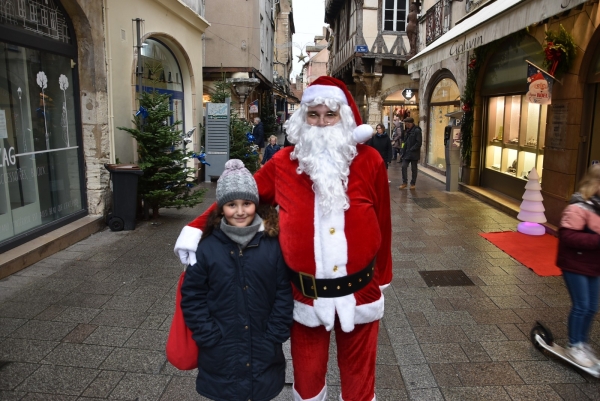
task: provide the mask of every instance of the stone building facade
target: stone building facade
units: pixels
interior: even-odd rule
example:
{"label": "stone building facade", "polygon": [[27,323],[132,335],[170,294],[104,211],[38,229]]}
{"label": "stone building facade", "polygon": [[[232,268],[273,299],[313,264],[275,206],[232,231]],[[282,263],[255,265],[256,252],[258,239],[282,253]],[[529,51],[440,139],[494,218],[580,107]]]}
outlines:
{"label": "stone building facade", "polygon": [[[467,185],[486,189],[519,202],[524,191],[528,172],[535,167],[540,176],[546,216],[550,224],[558,225],[562,211],[590,165],[600,161],[600,125],[596,117],[600,109],[600,12],[598,1],[573,0],[560,2],[509,0],[502,2],[468,1],[464,2],[441,0],[437,2],[424,2],[419,53],[408,61],[408,72],[420,81],[423,136],[442,135],[433,128],[438,111],[432,99],[443,80],[448,79],[455,84],[460,96],[464,96],[469,70],[477,66],[479,73],[475,78],[473,104],[460,103],[461,109],[473,112],[473,125],[470,163],[462,168],[462,182]],[[553,84],[549,90],[551,104],[540,104],[530,98],[531,90],[528,80],[528,60],[533,66],[530,71],[543,70],[546,32],[559,32],[562,26],[575,41],[577,54],[571,67],[555,81],[549,78],[545,81]],[[450,18],[449,28],[430,41],[426,38],[428,12],[435,7],[441,10],[442,22],[445,15]],[[476,49],[485,49],[489,49],[483,59],[475,59]],[[425,164],[431,163],[426,157]]]}

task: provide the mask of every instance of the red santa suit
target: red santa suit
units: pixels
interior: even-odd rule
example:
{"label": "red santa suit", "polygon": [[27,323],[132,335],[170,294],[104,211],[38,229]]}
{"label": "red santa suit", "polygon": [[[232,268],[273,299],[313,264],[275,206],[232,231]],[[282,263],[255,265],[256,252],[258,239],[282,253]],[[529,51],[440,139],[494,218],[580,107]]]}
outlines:
{"label": "red santa suit", "polygon": [[[293,147],[283,148],[255,174],[261,202],[279,206],[280,233],[279,238],[284,258],[297,280],[292,280],[295,303],[291,341],[295,383],[294,388],[295,400],[320,401],[326,398],[325,374],[327,362],[330,330],[335,329],[342,388],[343,400],[370,401],[374,399],[374,380],[378,322],[384,314],[384,299],[381,289],[390,284],[392,276],[390,199],[387,169],[377,150],[359,143],[356,156],[350,166],[347,194],[350,206],[347,210],[341,210],[323,214],[310,177],[306,173],[298,174],[298,161],[290,158]],[[195,250],[207,215],[215,208],[214,204],[209,210],[185,227],[175,247]]]}

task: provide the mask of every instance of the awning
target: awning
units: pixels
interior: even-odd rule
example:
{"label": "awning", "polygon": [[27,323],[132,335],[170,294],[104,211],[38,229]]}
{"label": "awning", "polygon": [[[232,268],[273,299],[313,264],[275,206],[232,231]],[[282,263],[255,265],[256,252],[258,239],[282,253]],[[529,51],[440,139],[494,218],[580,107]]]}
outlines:
{"label": "awning", "polygon": [[449,58],[457,57],[464,53],[477,47],[507,36],[524,28],[570,9],[586,2],[588,0],[498,0],[486,6],[471,17],[465,19],[447,32],[408,61],[408,74]]}

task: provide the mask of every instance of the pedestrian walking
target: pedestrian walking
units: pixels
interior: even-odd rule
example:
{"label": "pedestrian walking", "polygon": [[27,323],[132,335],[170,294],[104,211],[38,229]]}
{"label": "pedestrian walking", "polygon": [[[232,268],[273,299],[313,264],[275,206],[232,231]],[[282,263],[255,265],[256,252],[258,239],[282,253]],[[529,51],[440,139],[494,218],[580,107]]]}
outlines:
{"label": "pedestrian walking", "polygon": [[258,189],[251,174],[237,158],[225,163],[225,170],[218,181],[216,191],[217,207],[209,216],[196,252],[197,262],[187,268],[181,291],[181,307],[186,324],[192,332],[199,349],[196,389],[198,393],[213,400],[222,401],[270,400],[278,395],[284,384],[286,363],[281,344],[289,338],[293,312],[292,291],[286,266],[279,246],[277,213],[274,208],[263,219],[256,211],[259,200]]}
{"label": "pedestrian walking", "polygon": [[253,121],[254,121],[254,125],[253,129],[252,134],[254,137],[254,143],[258,146],[259,152],[262,155],[264,147],[264,127],[262,122],[260,118],[256,117],[255,117]]}
{"label": "pedestrian walking", "polygon": [[414,124],[414,120],[411,116],[404,119],[405,128],[404,143],[402,158],[402,179],[403,183],[399,187],[399,189],[404,189],[407,187],[408,179],[407,171],[409,163],[411,167],[411,175],[410,188],[411,190],[415,189],[418,169],[417,167],[420,156],[420,149],[422,145],[422,132],[420,128]]}
{"label": "pedestrian walking", "polygon": [[[392,277],[390,199],[383,160],[373,148],[361,144],[372,135],[373,129],[368,125],[362,125],[359,109],[344,83],[336,78],[321,76],[304,90],[300,107],[285,124],[290,140],[296,146],[283,148],[255,174],[261,202],[279,206],[281,231],[279,237],[283,254],[289,269],[294,296],[294,323],[291,330],[291,352],[294,371],[293,400],[327,400],[327,377],[331,332],[334,331],[341,386],[341,400],[372,401],[375,397],[375,372],[379,323],[384,311],[384,298],[382,290],[390,284]],[[175,252],[184,264],[193,263],[206,213],[184,227],[175,245]]]}
{"label": "pedestrian walking", "polygon": [[[387,170],[392,159],[393,150],[390,138],[388,134],[385,131],[383,124],[377,124],[375,134],[365,143],[378,151],[385,163],[386,168]],[[388,178],[388,183],[392,183],[391,182]]]}
{"label": "pedestrian walking", "polygon": [[269,137],[269,145],[266,146],[265,149],[262,161],[261,160],[261,165],[263,165],[271,159],[277,151],[278,151],[282,148],[277,144],[277,138],[274,134]]}
{"label": "pedestrian walking", "polygon": [[594,351],[589,344],[589,336],[594,318],[598,310],[600,281],[600,165],[596,164],[591,167],[579,185],[579,191],[572,196],[570,203],[563,212],[559,230],[559,245],[556,265],[562,269],[563,277],[571,298],[572,304],[568,319],[568,332],[569,342],[566,352],[567,356],[576,363],[585,367],[591,367],[600,362]]}
{"label": "pedestrian walking", "polygon": [[403,126],[398,116],[394,116],[393,121],[392,143],[393,151],[393,160],[397,160],[400,164],[402,159],[401,154],[402,146],[404,137],[403,134]]}

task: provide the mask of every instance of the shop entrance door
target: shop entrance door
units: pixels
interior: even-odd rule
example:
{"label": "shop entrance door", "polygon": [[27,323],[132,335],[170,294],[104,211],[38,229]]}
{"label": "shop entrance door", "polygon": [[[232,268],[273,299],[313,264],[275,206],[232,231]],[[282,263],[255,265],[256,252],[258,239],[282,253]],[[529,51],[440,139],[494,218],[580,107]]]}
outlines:
{"label": "shop entrance door", "polygon": [[600,83],[595,83],[597,84],[593,84],[593,90],[594,96],[592,118],[592,127],[590,137],[589,164],[600,163]]}

